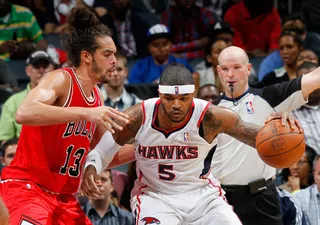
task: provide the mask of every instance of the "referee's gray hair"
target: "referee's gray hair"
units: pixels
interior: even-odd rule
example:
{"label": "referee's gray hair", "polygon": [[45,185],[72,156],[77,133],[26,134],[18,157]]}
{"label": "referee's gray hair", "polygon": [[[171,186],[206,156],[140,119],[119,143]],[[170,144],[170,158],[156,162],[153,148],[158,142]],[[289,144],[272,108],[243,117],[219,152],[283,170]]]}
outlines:
{"label": "referee's gray hair", "polygon": [[318,155],[314,158],[313,165],[313,171],[315,171],[316,164],[319,159],[320,159],[320,155]]}

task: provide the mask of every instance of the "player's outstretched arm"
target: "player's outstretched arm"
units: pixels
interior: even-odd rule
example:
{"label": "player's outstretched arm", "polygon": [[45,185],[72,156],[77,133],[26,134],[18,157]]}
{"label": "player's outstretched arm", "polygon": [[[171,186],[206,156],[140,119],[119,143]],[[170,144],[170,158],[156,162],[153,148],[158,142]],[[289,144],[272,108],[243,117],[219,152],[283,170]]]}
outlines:
{"label": "player's outstretched arm", "polygon": [[37,87],[33,88],[28,94],[18,109],[16,115],[16,122],[25,125],[36,125],[40,126],[58,124],[76,121],[86,120],[98,124],[102,125],[109,129],[108,123],[112,124],[115,129],[121,129],[112,119],[121,119],[125,122],[127,115],[109,107],[104,106],[95,108],[73,107],[61,107],[67,99],[69,89],[71,80],[70,76],[64,70],[57,70],[47,74],[42,78]]}
{"label": "player's outstretched arm", "polygon": [[213,137],[220,133],[225,133],[239,140],[240,141],[253,147],[255,147],[255,140],[259,130],[261,126],[256,125],[251,123],[247,123],[242,120],[238,114],[233,111],[229,109],[224,107],[210,106],[207,111],[203,119],[204,123],[204,128],[207,134],[209,131]]}
{"label": "player's outstretched arm", "polygon": [[[83,194],[93,197],[97,196],[99,191],[97,185],[100,183],[98,174],[100,174],[111,162],[114,159],[112,166],[119,165],[134,160],[134,150],[132,145],[124,145],[133,138],[134,138],[141,126],[143,121],[143,116],[141,103],[131,107],[124,112],[129,116],[129,123],[126,124],[120,121],[115,121],[120,124],[123,128],[122,130],[117,130],[113,135],[109,132],[104,133],[101,139],[94,149],[88,154],[86,161],[81,188]],[[116,157],[114,157],[116,153]]]}
{"label": "player's outstretched arm", "polygon": [[308,96],[315,90],[320,88],[320,67],[318,67],[318,68],[307,74],[303,75],[301,82],[301,89],[304,97],[306,100]]}

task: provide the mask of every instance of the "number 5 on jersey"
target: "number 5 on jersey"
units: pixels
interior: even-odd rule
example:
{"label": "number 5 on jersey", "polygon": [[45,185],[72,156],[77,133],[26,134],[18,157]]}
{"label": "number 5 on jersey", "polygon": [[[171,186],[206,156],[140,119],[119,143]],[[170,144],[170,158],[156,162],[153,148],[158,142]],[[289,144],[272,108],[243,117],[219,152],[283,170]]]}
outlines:
{"label": "number 5 on jersey", "polygon": [[175,179],[176,175],[172,172],[170,171],[173,171],[173,165],[169,165],[159,164],[158,167],[159,178],[160,180],[173,181],[171,180]]}
{"label": "number 5 on jersey", "polygon": [[[67,171],[70,177],[78,177],[80,173],[80,169],[81,161],[86,151],[84,148],[80,148],[75,151],[73,155],[72,153],[73,149],[74,149],[74,145],[70,145],[67,149],[66,153],[67,155],[64,165],[60,168],[60,174],[66,175]],[[73,166],[68,166],[70,159],[71,157],[74,161]]]}

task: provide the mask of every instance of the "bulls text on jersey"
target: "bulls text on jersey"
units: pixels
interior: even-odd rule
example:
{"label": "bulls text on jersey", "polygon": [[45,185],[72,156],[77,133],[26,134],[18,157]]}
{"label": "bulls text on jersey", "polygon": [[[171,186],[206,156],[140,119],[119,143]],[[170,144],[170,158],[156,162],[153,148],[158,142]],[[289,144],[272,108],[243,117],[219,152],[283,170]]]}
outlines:
{"label": "bulls text on jersey", "polygon": [[76,122],[70,122],[67,124],[65,132],[63,134],[62,138],[70,137],[71,135],[78,136],[78,135],[85,136],[91,141],[91,140],[96,127],[94,123],[86,124],[90,122],[84,121],[80,121]]}

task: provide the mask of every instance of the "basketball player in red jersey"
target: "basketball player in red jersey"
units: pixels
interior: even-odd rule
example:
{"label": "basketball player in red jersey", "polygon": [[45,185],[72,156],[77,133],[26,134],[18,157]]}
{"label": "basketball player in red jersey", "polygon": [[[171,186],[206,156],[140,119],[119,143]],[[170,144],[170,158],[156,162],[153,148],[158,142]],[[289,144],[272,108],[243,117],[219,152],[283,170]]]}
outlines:
{"label": "basketball player in red jersey", "polygon": [[116,60],[114,55],[116,48],[108,28],[101,24],[95,15],[89,8],[81,7],[72,10],[69,20],[68,53],[70,61],[74,67],[62,69],[51,72],[44,76],[37,87],[32,89],[17,111],[16,120],[23,126],[16,154],[10,166],[6,167],[2,173],[2,181],[0,185],[0,193],[9,211],[11,225],[24,224],[51,224],[67,225],[92,224],[82,211],[73,194],[77,193],[80,180],[83,163],[90,148],[90,142],[92,147],[100,139],[99,130],[112,132],[123,129],[113,121],[116,119],[124,123],[128,122],[128,116],[111,108],[102,106],[101,94],[96,84],[109,82],[115,67]]}

